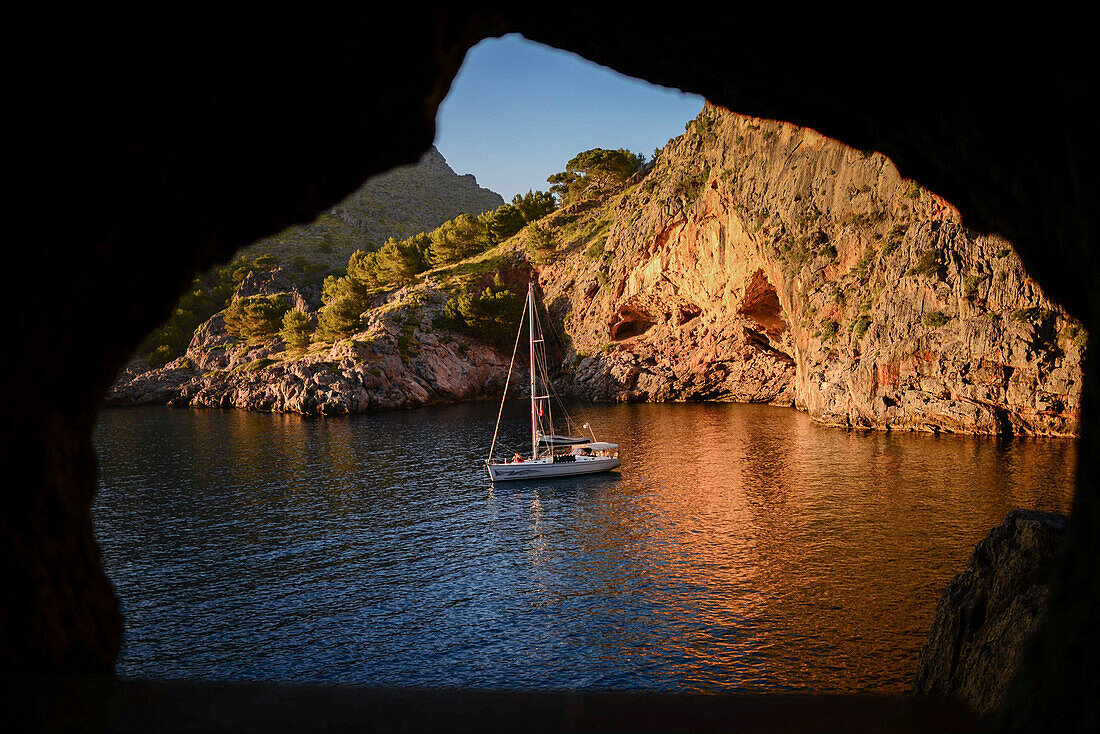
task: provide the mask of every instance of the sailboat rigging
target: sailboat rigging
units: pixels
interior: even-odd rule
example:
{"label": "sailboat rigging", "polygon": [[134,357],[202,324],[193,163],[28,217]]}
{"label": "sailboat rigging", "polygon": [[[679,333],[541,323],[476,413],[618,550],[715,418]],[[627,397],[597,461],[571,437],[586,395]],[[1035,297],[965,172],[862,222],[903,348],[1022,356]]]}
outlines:
{"label": "sailboat rigging", "polygon": [[[531,432],[531,455],[528,460],[516,453],[510,462],[494,462],[493,458],[500,421],[522,329],[523,314],[520,319],[520,328],[514,349],[491,447],[486,463],[490,478],[493,482],[522,479],[556,477],[605,472],[619,467],[618,444],[597,441],[588,423],[582,427],[590,429],[591,441],[587,438],[556,435],[553,430],[553,417],[550,402],[551,385],[545,365],[545,347],[540,354],[535,344],[545,344],[535,311],[534,282],[529,284],[524,310],[528,319]],[[548,434],[540,432],[542,417],[547,418]],[[540,394],[538,387],[540,373],[546,394]]]}

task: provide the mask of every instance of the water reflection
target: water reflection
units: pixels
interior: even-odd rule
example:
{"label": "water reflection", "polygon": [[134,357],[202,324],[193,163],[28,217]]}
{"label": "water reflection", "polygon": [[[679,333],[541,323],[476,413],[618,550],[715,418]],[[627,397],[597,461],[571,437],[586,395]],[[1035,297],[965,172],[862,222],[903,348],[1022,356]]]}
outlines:
{"label": "water reflection", "polygon": [[[625,462],[619,474],[489,485],[482,462],[495,420],[495,405],[471,405],[315,421],[294,416],[146,409],[104,412],[96,432],[102,486],[94,513],[108,571],[121,597],[127,625],[121,675],[527,688],[876,691],[907,687],[939,593],[981,537],[1013,507],[1068,510],[1076,448],[1067,441],[845,432],[820,428],[797,412],[763,406],[706,405],[578,406],[606,438],[620,442]],[[506,451],[524,444],[523,403],[507,406],[501,437]]]}

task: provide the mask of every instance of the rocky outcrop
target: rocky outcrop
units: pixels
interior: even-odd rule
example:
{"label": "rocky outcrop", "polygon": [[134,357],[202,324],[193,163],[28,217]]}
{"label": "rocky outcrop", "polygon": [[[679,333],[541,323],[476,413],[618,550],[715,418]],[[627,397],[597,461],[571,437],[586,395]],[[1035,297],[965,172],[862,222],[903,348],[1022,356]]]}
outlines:
{"label": "rocky outcrop", "polygon": [[574,348],[566,361],[576,395],[630,401],[702,399],[791,402],[822,423],[865,428],[1056,435],[1074,435],[1079,418],[1084,330],[1043,295],[1005,239],[968,231],[951,205],[902,176],[882,154],[854,150],[803,127],[737,115],[708,104],[686,134],[670,142],[642,178],[604,206],[559,212],[550,222],[565,242],[566,257],[541,271],[541,283],[554,312],[562,317]]}
{"label": "rocky outcrop", "polygon": [[952,580],[940,599],[928,640],[921,653],[916,685],[918,694],[958,697],[980,712],[987,712],[998,706],[1018,668],[1029,638],[1036,627],[1049,593],[1049,579],[1053,561],[1066,530],[1066,518],[1060,515],[1015,509],[975,549],[966,569]]}
{"label": "rocky outcrop", "polygon": [[[239,340],[226,330],[223,313],[218,313],[197,329],[185,355],[160,369],[142,373],[123,373],[107,399],[111,405],[164,404],[180,407],[214,407],[309,414],[341,414],[396,409],[498,396],[505,382],[508,361],[495,349],[456,333],[433,328],[449,297],[441,289],[420,285],[383,295],[379,304],[364,314],[364,329],[333,344],[315,344],[304,350],[288,349],[278,336],[259,343]],[[286,277],[278,271],[248,274],[232,298],[281,294],[316,321],[316,315]]]}

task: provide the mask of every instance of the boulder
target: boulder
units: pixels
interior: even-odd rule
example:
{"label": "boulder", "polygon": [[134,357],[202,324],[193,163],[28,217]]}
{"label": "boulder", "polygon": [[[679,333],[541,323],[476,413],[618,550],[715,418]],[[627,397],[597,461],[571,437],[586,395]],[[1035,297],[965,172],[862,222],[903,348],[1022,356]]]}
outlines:
{"label": "boulder", "polygon": [[1066,530],[1067,519],[1062,515],[1016,509],[976,547],[965,570],[952,580],[940,599],[928,639],[921,653],[915,688],[921,694],[959,698],[979,712],[987,712],[997,707],[1018,668],[1028,641],[1044,609],[1052,565]]}

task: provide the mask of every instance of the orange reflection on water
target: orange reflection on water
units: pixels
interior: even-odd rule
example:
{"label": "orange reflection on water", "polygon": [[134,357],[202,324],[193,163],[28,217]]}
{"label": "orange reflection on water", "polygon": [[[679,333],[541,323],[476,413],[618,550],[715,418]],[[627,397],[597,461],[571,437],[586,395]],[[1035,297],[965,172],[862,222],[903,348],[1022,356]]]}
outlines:
{"label": "orange reflection on water", "polygon": [[[677,632],[660,643],[680,652],[675,671],[701,691],[730,686],[774,690],[777,686],[818,690],[899,690],[902,675],[913,669],[936,602],[949,577],[960,570],[973,545],[1014,506],[1067,507],[1075,453],[1073,442],[1014,444],[1009,452],[999,438],[846,432],[817,426],[801,413],[765,407],[708,405],[681,408],[691,420],[652,420],[647,406],[618,406],[615,424],[605,429],[623,444],[621,479],[602,488],[616,498],[588,504],[573,520],[584,524],[583,541],[588,557],[617,558],[632,574],[599,590],[611,596],[628,587],[646,591],[653,618],[633,621]],[[627,642],[610,638],[606,644],[626,656],[643,654],[656,641],[636,637]],[[1041,486],[1027,486],[1035,474],[1047,478]]]}

